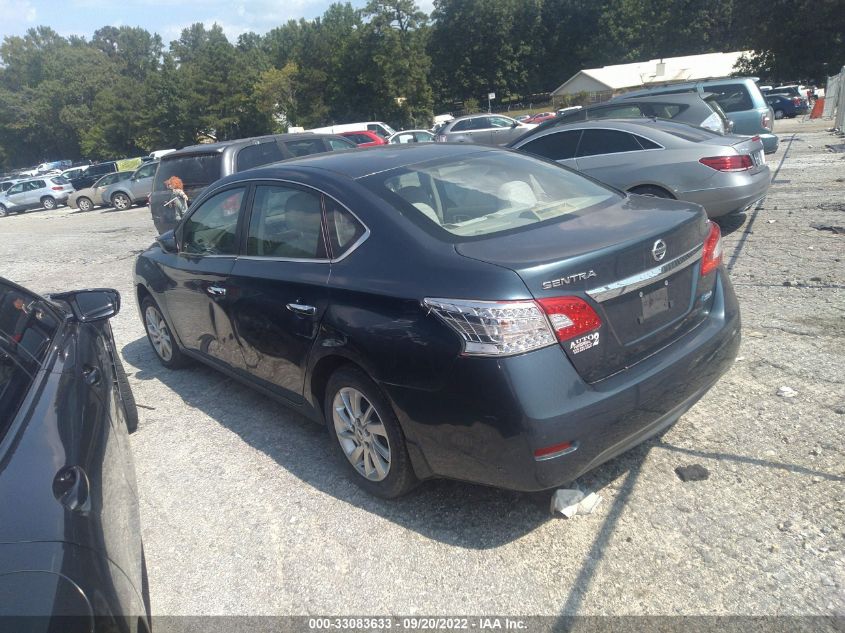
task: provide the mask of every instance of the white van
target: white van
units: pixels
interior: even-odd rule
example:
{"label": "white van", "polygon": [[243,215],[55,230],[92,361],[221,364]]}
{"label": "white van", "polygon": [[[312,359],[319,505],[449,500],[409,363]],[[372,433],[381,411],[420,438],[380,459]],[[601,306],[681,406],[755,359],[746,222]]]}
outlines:
{"label": "white van", "polygon": [[386,139],[397,132],[387,124],[382,122],[374,121],[367,121],[369,122],[350,123],[311,129],[305,131],[316,133],[340,134],[342,132],[353,132],[366,130],[371,131]]}

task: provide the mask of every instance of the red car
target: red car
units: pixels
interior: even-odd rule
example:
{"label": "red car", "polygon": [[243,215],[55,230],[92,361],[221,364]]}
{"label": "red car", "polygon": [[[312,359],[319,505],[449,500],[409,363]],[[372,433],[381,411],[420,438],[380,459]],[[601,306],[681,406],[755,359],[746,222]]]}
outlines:
{"label": "red car", "polygon": [[387,144],[387,141],[376,133],[371,131],[365,131],[341,132],[340,135],[350,139],[360,147],[367,147]]}
{"label": "red car", "polygon": [[556,112],[541,112],[543,113],[538,113],[531,116],[523,122],[530,124],[538,124],[552,119],[556,117]]}

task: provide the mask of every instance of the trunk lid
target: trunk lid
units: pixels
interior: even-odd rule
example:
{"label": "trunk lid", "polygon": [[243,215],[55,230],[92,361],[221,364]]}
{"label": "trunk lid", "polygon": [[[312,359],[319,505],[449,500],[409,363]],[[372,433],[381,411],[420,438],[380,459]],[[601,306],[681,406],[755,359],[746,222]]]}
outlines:
{"label": "trunk lid", "polygon": [[696,205],[633,195],[614,205],[585,214],[566,216],[557,223],[506,235],[457,244],[456,250],[461,255],[507,268],[517,272],[535,299],[577,295],[589,303],[603,320],[597,336],[583,337],[562,344],[564,350],[582,377],[588,382],[600,380],[650,355],[702,321],[706,313],[704,302],[698,300],[712,282],[702,284],[697,265],[708,229],[706,214]]}

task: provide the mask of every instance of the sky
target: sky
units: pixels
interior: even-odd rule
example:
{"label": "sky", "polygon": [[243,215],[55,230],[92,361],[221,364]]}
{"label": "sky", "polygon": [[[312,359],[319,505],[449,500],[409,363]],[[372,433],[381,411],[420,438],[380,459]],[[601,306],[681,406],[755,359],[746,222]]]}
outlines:
{"label": "sky", "polygon": [[[40,25],[50,26],[61,35],[80,35],[89,39],[95,30],[103,26],[140,26],[151,32],[157,32],[166,44],[178,37],[182,29],[198,21],[210,26],[216,21],[233,42],[242,32],[254,31],[262,34],[290,19],[321,17],[333,0],[61,0],[0,0],[0,37],[25,34],[27,29]],[[418,0],[417,4],[428,14],[432,9],[432,0]],[[366,0],[350,0],[355,8],[366,5]]]}

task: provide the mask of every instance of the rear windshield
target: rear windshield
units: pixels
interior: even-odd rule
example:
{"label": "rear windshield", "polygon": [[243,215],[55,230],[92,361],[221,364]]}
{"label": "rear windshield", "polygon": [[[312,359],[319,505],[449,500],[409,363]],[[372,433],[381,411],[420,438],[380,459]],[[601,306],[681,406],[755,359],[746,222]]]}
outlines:
{"label": "rear windshield", "polygon": [[540,223],[578,212],[583,213],[617,199],[618,194],[574,172],[534,158],[513,153],[485,152],[427,162],[371,176],[363,181],[376,193],[414,219],[430,226],[438,227],[455,236],[464,237],[486,236]]}
{"label": "rear windshield", "polygon": [[31,386],[34,379],[50,348],[50,344],[58,329],[60,322],[54,312],[40,299],[0,281],[0,438],[2,438]]}
{"label": "rear windshield", "polygon": [[69,180],[66,178],[62,176],[58,176],[51,178],[51,179],[54,184],[62,185],[69,184]]}
{"label": "rear windshield", "polygon": [[174,176],[178,177],[181,181],[185,190],[205,187],[221,178],[221,171],[222,155],[218,153],[205,154],[181,156],[176,158],[162,160],[157,170],[154,185],[154,191],[163,191],[167,189],[165,182]]}
{"label": "rear windshield", "polygon": [[716,100],[726,113],[736,112],[750,110],[754,108],[754,104],[746,86],[742,84],[729,84],[727,85],[707,85],[705,88],[706,91],[714,94]]}

